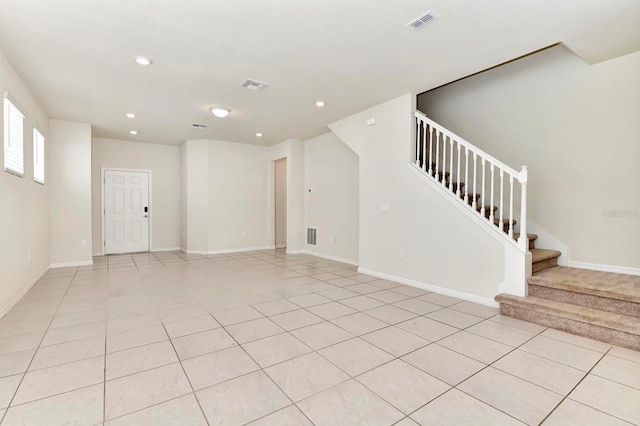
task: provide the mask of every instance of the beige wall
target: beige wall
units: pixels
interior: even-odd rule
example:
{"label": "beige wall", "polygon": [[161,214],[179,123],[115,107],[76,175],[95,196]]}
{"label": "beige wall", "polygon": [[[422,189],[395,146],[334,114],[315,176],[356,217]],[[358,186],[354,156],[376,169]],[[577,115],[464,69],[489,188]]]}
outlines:
{"label": "beige wall", "polygon": [[[45,137],[45,154],[49,155],[51,150],[48,127],[48,118],[34,97],[0,50],[0,96],[6,89],[26,112],[27,116],[24,122],[24,144],[25,172],[24,177],[20,178],[0,170],[0,253],[0,317],[4,316],[8,311],[31,286],[47,269],[50,263],[49,248],[49,186],[50,182],[49,163],[45,163],[45,186],[33,182],[33,168],[32,131],[34,123]],[[0,148],[0,165],[4,165],[4,151]],[[0,135],[4,134],[4,120],[0,120]]]}
{"label": "beige wall", "polygon": [[92,264],[92,238],[91,205],[92,190],[91,179],[91,128],[89,124],[55,120],[49,120],[49,179],[50,213],[49,217],[51,260],[52,266],[62,266]]}
{"label": "beige wall", "polygon": [[276,248],[286,248],[287,200],[287,163],[285,158],[274,162],[275,190],[275,244]]}
{"label": "beige wall", "polygon": [[[432,288],[438,287],[440,291],[488,304],[493,304],[493,298],[498,292],[505,279],[505,247],[491,235],[446,200],[434,189],[418,178],[408,167],[412,143],[414,96],[409,94],[333,123],[328,127],[350,146],[359,147],[359,265],[361,269]],[[377,125],[367,127],[366,120],[375,117]],[[389,212],[380,211],[380,204],[389,204]],[[400,258],[399,250],[404,250],[405,258]]]}
{"label": "beige wall", "polygon": [[174,146],[98,138],[93,138],[92,151],[92,195],[93,252],[97,254],[102,252],[101,177],[101,168],[112,168],[142,170],[151,170],[150,212],[151,220],[151,250],[175,250],[180,248],[181,216],[181,156],[180,147]]}
{"label": "beige wall", "polygon": [[[425,94],[419,98],[419,108],[435,120],[507,164],[529,166],[529,219],[568,246],[569,265],[596,265],[629,268],[629,272],[640,273],[640,169],[638,163],[640,149],[640,52],[590,66],[563,47],[559,46]],[[615,210],[613,216],[604,214]]]}
{"label": "beige wall", "polygon": [[306,246],[307,250],[312,253],[343,259],[356,263],[358,262],[358,245],[359,231],[358,227],[359,203],[359,163],[358,156],[342,141],[334,133],[330,132],[315,138],[305,141],[305,219],[306,227],[317,227],[317,246]]}

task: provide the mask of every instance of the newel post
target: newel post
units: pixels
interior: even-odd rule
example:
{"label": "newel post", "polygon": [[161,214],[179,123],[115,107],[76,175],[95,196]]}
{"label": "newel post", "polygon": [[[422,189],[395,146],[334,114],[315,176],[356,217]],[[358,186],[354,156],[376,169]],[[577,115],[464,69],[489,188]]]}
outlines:
{"label": "newel post", "polygon": [[520,233],[518,241],[518,244],[525,253],[528,252],[527,218],[527,192],[528,174],[528,170],[527,166],[522,166],[519,179],[521,184],[521,198]]}

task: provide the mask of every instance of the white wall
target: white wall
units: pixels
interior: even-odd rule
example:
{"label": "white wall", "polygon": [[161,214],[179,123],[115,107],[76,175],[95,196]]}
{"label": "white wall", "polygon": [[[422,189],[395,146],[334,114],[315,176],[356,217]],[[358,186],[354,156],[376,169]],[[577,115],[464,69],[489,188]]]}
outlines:
{"label": "white wall", "polygon": [[[362,270],[396,278],[418,285],[436,287],[441,291],[493,305],[492,298],[497,294],[505,278],[505,250],[503,245],[411,172],[408,167],[412,144],[412,130],[414,126],[414,95],[408,94],[329,125],[332,131],[350,146],[359,146],[359,265]],[[365,122],[373,116],[378,120],[376,125],[368,127]],[[383,213],[379,209],[381,203],[389,204],[389,213]],[[398,250],[404,250],[405,258],[400,258]]]}
{"label": "white wall", "polygon": [[92,151],[92,213],[93,235],[93,253],[102,253],[101,174],[101,168],[112,168],[146,170],[151,170],[150,214],[151,218],[151,250],[180,249],[181,215],[181,156],[180,147],[175,146],[97,138],[93,138]]}
{"label": "white wall", "polygon": [[[27,116],[24,122],[24,144],[25,172],[24,177],[20,178],[0,170],[0,247],[0,318],[4,315],[48,268],[50,263],[49,248],[49,187],[50,181],[49,164],[45,163],[45,186],[33,182],[33,166],[32,131],[34,123],[45,137],[45,154],[49,155],[51,148],[49,137],[47,116],[20,77],[0,50],[0,95],[6,89],[26,112]],[[0,165],[4,165],[4,151],[0,148]],[[0,120],[0,135],[4,134],[4,120]]]}
{"label": "white wall", "polygon": [[[568,246],[570,266],[576,262],[627,268],[640,273],[640,169],[637,164],[640,150],[640,52],[590,66],[563,47],[559,46],[422,95],[419,100],[419,108],[436,121],[508,164],[529,166],[529,219]],[[616,210],[617,217],[608,217],[602,212]]]}
{"label": "white wall", "polygon": [[287,163],[285,158],[274,162],[275,190],[275,248],[286,248],[287,206]]}
{"label": "white wall", "polygon": [[359,237],[359,189],[359,163],[358,156],[342,141],[334,133],[330,132],[304,142],[305,154],[305,226],[317,228],[317,246],[307,246],[307,250],[311,253],[348,260],[354,263],[358,263]]}
{"label": "white wall", "polygon": [[57,120],[49,120],[49,180],[50,214],[49,218],[51,258],[52,266],[61,266],[87,264],[92,264],[92,232],[91,199],[92,195],[91,174],[91,126],[88,124]]}
{"label": "white wall", "polygon": [[266,217],[267,191],[266,183],[267,165],[266,156],[267,148],[259,146],[212,140],[190,140],[184,144],[185,163],[186,211],[187,222],[186,237],[186,251],[193,253],[210,253],[267,247]]}

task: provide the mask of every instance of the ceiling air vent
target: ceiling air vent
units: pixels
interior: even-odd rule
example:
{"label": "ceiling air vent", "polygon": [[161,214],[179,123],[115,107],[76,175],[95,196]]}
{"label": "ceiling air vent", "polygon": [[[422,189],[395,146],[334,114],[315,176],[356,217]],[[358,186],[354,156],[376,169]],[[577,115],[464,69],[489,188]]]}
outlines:
{"label": "ceiling air vent", "polygon": [[191,125],[193,128],[202,129],[207,128],[207,125],[204,124],[194,123]]}
{"label": "ceiling air vent", "polygon": [[430,23],[438,19],[440,17],[436,13],[431,11],[427,11],[427,12],[423,14],[406,24],[406,26],[410,27],[416,30],[421,28],[425,25]]}
{"label": "ceiling air vent", "polygon": [[262,82],[257,80],[247,79],[241,85],[241,86],[254,91],[261,91],[266,88],[269,84],[264,82]]}

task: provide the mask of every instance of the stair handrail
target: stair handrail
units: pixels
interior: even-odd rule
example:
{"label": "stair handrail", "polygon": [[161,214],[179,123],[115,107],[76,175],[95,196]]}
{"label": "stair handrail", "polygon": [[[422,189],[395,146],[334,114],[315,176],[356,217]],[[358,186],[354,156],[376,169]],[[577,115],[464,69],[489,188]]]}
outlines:
{"label": "stair handrail", "polygon": [[[429,155],[436,153],[436,166],[439,160],[440,146],[440,140],[442,140],[443,165],[443,174],[447,172],[447,137],[450,145],[449,173],[453,173],[454,158],[455,154],[453,146],[454,142],[458,145],[457,152],[457,182],[460,183],[461,169],[461,150],[465,149],[465,180],[469,181],[468,164],[469,151],[473,154],[473,169],[474,191],[476,187],[476,158],[480,158],[482,162],[482,186],[485,186],[485,161],[490,165],[491,177],[491,210],[488,220],[493,226],[495,218],[493,214],[494,178],[494,168],[499,169],[500,183],[500,228],[494,226],[500,233],[504,235],[503,209],[504,183],[503,177],[505,173],[510,176],[510,204],[508,237],[512,242],[513,232],[513,179],[517,180],[520,185],[521,204],[520,209],[520,235],[517,242],[518,247],[524,252],[528,252],[527,221],[527,196],[528,170],[527,166],[522,166],[520,171],[517,171],[443,126],[430,119],[420,111],[416,111],[415,114],[418,131],[416,135],[416,144],[415,165],[433,178],[431,160],[427,170],[426,157],[428,136],[432,138],[434,130],[440,134],[442,138],[436,133],[436,150],[432,149],[432,140],[429,140]],[[460,198],[461,193],[460,184],[455,192],[451,181],[447,190]],[[468,191],[466,189],[463,203],[468,205]],[[481,216],[485,217],[484,204],[484,199],[480,212]],[[476,202],[475,197],[471,204],[471,208],[476,210]],[[435,173],[435,180],[440,182],[437,167]],[[446,188],[445,179],[443,175],[442,186]],[[424,135],[419,134],[420,127],[424,130]],[[484,196],[485,189],[481,187]],[[426,134],[429,128],[430,135]]]}

